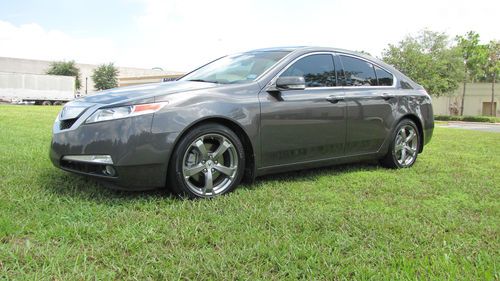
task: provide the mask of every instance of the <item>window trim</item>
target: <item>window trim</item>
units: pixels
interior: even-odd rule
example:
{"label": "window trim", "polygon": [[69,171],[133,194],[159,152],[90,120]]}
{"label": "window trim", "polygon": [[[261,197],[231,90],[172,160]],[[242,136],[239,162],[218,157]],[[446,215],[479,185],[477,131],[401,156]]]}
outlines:
{"label": "window trim", "polygon": [[[384,67],[379,64],[363,58],[358,56],[345,53],[336,53],[339,57],[340,61],[342,65],[342,70],[345,74],[344,62],[342,60],[341,56],[346,56],[361,60],[371,64],[378,67],[383,70],[384,70],[393,76],[393,84],[389,86],[378,86],[380,85],[374,86],[343,86],[341,87],[350,89],[353,88],[357,89],[370,88],[368,89],[375,88],[396,88],[397,84],[397,77],[390,71]],[[376,76],[377,80],[377,84],[378,82],[378,77]],[[376,71],[374,68],[375,75],[376,75]]]}
{"label": "window trim", "polygon": [[[344,72],[344,66],[342,60],[340,56],[347,56],[362,60],[373,65],[378,67],[390,73],[393,77],[393,84],[390,86],[346,86],[342,85],[340,86],[318,87],[306,87],[305,90],[314,90],[337,89],[378,89],[397,88],[397,76],[386,68],[377,63],[361,57],[354,55],[346,53],[330,51],[315,51],[301,55],[294,59],[284,67],[272,78],[268,84],[270,86],[275,85],[276,81],[280,76],[283,73],[296,62],[301,59],[308,56],[312,55],[323,54],[327,54],[331,55],[333,60],[334,68],[339,67],[343,74]],[[342,64],[338,66],[335,63],[335,56],[339,57],[339,62]],[[338,69],[334,69],[336,78],[336,82],[338,82],[339,78],[337,74]]]}
{"label": "window trim", "polygon": [[[272,78],[270,83],[268,84],[273,86],[276,82],[276,80],[296,62],[301,59],[308,56],[315,55],[320,55],[324,54],[331,55],[332,57],[332,63],[334,67],[334,69],[336,80],[336,84],[338,80],[337,71],[334,59],[335,53],[326,51],[322,52],[321,51],[319,52],[314,52],[308,53],[301,55],[293,60],[284,67]],[[325,86],[321,87],[307,87],[304,89],[309,90],[318,90],[331,89],[333,88],[338,89],[342,88],[342,86]]]}

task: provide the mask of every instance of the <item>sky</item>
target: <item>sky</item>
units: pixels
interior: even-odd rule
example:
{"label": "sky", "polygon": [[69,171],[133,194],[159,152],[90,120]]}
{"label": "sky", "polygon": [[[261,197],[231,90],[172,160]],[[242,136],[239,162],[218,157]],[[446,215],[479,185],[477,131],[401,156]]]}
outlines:
{"label": "sky", "polygon": [[414,35],[423,29],[444,32],[453,37],[471,30],[478,32],[485,43],[493,39],[500,40],[500,23],[498,19],[500,8],[500,1],[496,0],[420,0],[416,1],[396,0],[287,0],[215,0],[203,1],[181,0],[70,0],[61,1],[47,0],[0,0],[0,56],[48,60],[74,60],[80,63],[98,64],[112,62],[120,66],[149,68],[158,67],[172,71],[188,71],[220,56],[254,49],[279,46],[322,46],[366,51],[375,56],[379,57],[388,44],[395,44],[408,35]]}

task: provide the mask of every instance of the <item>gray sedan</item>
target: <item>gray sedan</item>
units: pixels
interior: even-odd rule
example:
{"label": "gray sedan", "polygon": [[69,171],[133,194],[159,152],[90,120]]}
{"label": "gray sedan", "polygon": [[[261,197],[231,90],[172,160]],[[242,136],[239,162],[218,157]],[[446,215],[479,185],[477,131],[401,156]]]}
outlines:
{"label": "gray sedan", "polygon": [[50,157],[55,166],[67,171],[97,177],[121,189],[138,190],[165,187],[184,197],[212,197],[230,192],[242,181],[252,181],[256,176],[378,158],[383,166],[394,168],[405,168],[413,165],[426,144],[430,141],[434,126],[431,99],[422,87],[389,65],[366,55],[339,49],[308,47],[288,47],[256,50],[224,57],[211,62],[189,73],[176,81],[112,89],[78,99],[65,105],[54,123]]}

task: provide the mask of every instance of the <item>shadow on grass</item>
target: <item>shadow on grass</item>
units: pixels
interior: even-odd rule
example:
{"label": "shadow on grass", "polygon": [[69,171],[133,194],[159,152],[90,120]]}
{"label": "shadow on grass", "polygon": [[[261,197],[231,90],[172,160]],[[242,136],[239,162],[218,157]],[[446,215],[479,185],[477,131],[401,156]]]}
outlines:
{"label": "shadow on grass", "polygon": [[103,181],[94,178],[67,172],[53,168],[43,171],[39,176],[39,184],[50,192],[60,196],[64,196],[84,199],[88,200],[108,202],[128,200],[150,200],[176,198],[169,190],[165,188],[143,191],[137,191],[119,190]]}
{"label": "shadow on grass", "polygon": [[[66,172],[54,168],[45,170],[38,177],[40,186],[57,195],[96,201],[108,202],[128,200],[151,200],[166,199],[175,200],[180,198],[172,193],[166,188],[159,188],[154,190],[144,191],[136,191],[118,190],[102,181],[90,177]],[[255,189],[264,184],[276,181],[309,181],[314,180],[322,176],[332,176],[359,171],[375,170],[381,167],[376,162],[361,162],[359,163],[338,165],[319,168],[280,173],[259,177],[252,183],[243,183],[237,188],[250,190]]]}
{"label": "shadow on grass", "polygon": [[249,189],[253,189],[257,188],[261,185],[275,181],[292,181],[296,182],[316,180],[318,178],[324,176],[334,176],[359,171],[368,171],[377,169],[381,167],[377,161],[366,161],[354,163],[333,165],[319,168],[313,168],[295,171],[279,173],[275,174],[267,175],[259,177],[251,184],[243,184],[238,188]]}

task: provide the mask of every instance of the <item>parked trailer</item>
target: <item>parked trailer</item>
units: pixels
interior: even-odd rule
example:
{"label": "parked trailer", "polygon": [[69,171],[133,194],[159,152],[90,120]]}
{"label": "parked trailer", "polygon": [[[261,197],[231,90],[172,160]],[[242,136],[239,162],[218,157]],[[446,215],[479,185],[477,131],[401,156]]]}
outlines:
{"label": "parked trailer", "polygon": [[75,78],[70,76],[47,75],[16,73],[0,73],[0,100],[6,100],[12,102],[33,102],[38,105],[60,105],[72,100],[75,98]]}

